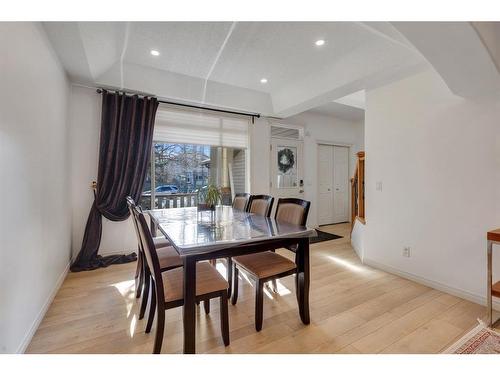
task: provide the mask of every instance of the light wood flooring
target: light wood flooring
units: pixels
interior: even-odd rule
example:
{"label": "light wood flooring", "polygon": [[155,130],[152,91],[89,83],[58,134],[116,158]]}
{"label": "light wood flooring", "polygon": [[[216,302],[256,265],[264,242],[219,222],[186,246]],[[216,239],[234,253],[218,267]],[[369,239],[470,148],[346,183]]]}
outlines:
{"label": "light wood flooring", "polygon": [[[311,286],[310,290],[311,324],[304,326],[299,318],[292,276],[279,281],[279,295],[265,291],[263,328],[261,332],[254,331],[254,289],[243,274],[237,306],[229,305],[230,331],[231,346],[224,348],[220,334],[218,302],[212,301],[211,315],[206,315],[202,307],[197,310],[197,353],[438,353],[476,325],[477,317],[484,318],[485,308],[481,306],[402,278],[361,264],[350,244],[348,223],[320,228],[345,237],[343,238],[311,245]],[[135,263],[88,272],[70,273],[60,289],[27,350],[28,353],[152,353],[154,331],[150,334],[144,334],[145,320],[137,321],[138,301],[134,297],[134,281]],[[162,353],[180,353],[182,349],[182,308],[167,311],[165,334]],[[224,263],[217,265],[224,272]]]}

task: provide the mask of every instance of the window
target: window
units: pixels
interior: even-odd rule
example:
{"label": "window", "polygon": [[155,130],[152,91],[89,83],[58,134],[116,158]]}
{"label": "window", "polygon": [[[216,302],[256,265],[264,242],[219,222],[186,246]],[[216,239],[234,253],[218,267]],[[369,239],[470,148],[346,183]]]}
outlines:
{"label": "window", "polygon": [[141,204],[144,209],[157,208],[185,207],[197,205],[197,191],[211,184],[218,186],[222,192],[223,204],[231,204],[234,194],[247,191],[248,177],[247,156],[249,120],[245,118],[237,117],[224,117],[197,111],[188,111],[167,106],[160,106],[157,113],[155,127],[151,161],[141,197]]}
{"label": "window", "polygon": [[241,149],[248,149],[248,132],[249,122],[247,118],[228,116],[198,111],[175,108],[165,105],[160,105],[157,112],[156,117],[154,135],[154,140],[173,143],[203,145],[227,147]]}

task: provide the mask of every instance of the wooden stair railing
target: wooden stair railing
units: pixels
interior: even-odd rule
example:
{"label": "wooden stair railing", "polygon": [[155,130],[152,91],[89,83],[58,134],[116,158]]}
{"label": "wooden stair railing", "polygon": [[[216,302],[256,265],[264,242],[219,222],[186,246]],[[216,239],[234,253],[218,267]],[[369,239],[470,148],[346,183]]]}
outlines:
{"label": "wooden stair railing", "polygon": [[351,233],[354,226],[355,220],[358,220],[364,224],[365,224],[365,152],[361,151],[357,153],[357,159],[355,172],[353,178],[351,178]]}

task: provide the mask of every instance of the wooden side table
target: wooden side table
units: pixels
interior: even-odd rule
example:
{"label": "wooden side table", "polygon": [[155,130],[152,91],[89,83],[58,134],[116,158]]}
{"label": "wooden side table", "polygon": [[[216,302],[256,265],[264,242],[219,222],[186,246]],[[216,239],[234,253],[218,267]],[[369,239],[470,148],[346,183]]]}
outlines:
{"label": "wooden side table", "polygon": [[493,305],[492,301],[493,297],[500,298],[500,281],[493,284],[492,257],[493,244],[500,245],[500,228],[487,232],[487,290],[487,322],[489,327],[493,326],[496,322],[500,320],[493,321]]}

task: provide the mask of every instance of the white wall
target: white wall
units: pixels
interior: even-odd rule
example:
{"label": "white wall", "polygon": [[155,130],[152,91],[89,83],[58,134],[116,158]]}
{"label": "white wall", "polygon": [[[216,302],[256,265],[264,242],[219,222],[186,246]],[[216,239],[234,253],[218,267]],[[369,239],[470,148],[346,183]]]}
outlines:
{"label": "white wall", "polygon": [[0,194],[3,198],[0,219],[0,332],[0,353],[10,353],[24,351],[67,271],[70,259],[70,212],[68,183],[67,100],[69,91],[65,74],[53,52],[40,25],[33,23],[0,23],[0,151]]}
{"label": "white wall", "polygon": [[[81,247],[85,226],[93,200],[93,194],[90,187],[92,181],[97,180],[97,175],[101,112],[101,96],[93,89],[72,85],[70,98],[69,121],[70,152],[71,188],[72,227],[72,250],[73,258],[78,253]],[[137,239],[130,219],[123,222],[113,222],[103,217],[103,227],[101,243],[99,254],[126,253],[137,250]]]}
{"label": "white wall", "polygon": [[[367,93],[365,124],[366,162],[366,223],[364,243],[364,261],[397,271],[477,301],[483,301],[486,293],[486,231],[500,226],[500,94],[469,101],[452,95],[438,75],[431,70]],[[411,246],[411,258],[402,257],[403,246]],[[382,181],[382,192],[375,189],[377,181]],[[495,269],[500,272],[498,261]]]}
{"label": "white wall", "polygon": [[364,259],[364,247],[365,229],[366,225],[362,223],[358,220],[355,220],[354,223],[351,234],[351,244],[354,250],[362,262]]}

